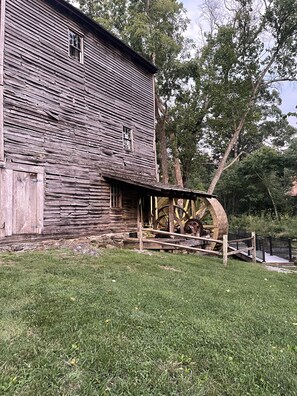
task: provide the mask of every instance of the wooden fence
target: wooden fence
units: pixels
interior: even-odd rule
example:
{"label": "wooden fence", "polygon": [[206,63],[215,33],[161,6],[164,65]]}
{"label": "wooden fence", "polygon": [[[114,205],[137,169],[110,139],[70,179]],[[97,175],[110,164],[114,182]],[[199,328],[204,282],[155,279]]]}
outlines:
{"label": "wooden fence", "polygon": [[[227,266],[229,256],[247,252],[251,257],[252,261],[256,263],[256,242],[255,233],[253,232],[250,237],[232,240],[228,240],[228,235],[224,235],[222,240],[213,239],[208,237],[199,237],[188,234],[180,234],[172,232],[163,231],[151,228],[147,228],[139,227],[138,233],[139,241],[139,249],[143,251],[145,243],[152,242],[152,238],[145,238],[143,233],[148,233],[155,234],[172,238],[172,242],[165,241],[160,238],[153,238],[153,243],[162,246],[173,247],[171,248],[195,252],[201,252],[205,254],[219,256],[223,257],[223,263],[226,268]],[[203,242],[206,246],[205,248],[193,246],[188,246],[185,244],[180,244],[182,237],[182,241],[187,240],[199,241]],[[207,245],[211,242],[222,247],[218,250],[212,250],[207,248]],[[233,244],[239,245],[239,243],[243,243],[244,246],[236,249],[231,246],[231,242]],[[250,242],[251,246],[245,245],[245,242]],[[179,238],[179,240],[173,239],[175,238]]]}

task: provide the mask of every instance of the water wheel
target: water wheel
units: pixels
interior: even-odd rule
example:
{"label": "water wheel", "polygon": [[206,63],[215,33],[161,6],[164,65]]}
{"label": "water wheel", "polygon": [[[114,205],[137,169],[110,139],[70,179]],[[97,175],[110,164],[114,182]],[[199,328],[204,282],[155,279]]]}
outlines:
{"label": "water wheel", "polygon": [[[216,198],[200,198],[196,205],[197,209],[195,215],[198,218],[202,221],[204,230],[206,231],[210,238],[221,240],[225,234],[228,234],[228,219],[225,211],[223,207],[220,203]],[[216,244],[217,243],[212,242],[208,244],[208,249],[214,249]]]}
{"label": "water wheel", "polygon": [[[184,228],[186,221],[190,219],[190,215],[188,214],[187,210],[182,207],[178,205],[174,205],[174,232],[182,233],[183,235],[184,231]],[[155,222],[156,224],[155,223],[156,228],[161,229],[159,230],[169,231],[169,205],[164,205],[158,209],[158,216]]]}
{"label": "water wheel", "polygon": [[[209,236],[209,238],[221,240],[224,234],[228,234],[228,221],[226,213],[223,207],[216,198],[200,198],[196,203],[195,207],[191,206],[189,200],[183,200],[183,206],[175,204],[174,207],[174,231],[182,234],[187,233],[197,236]],[[168,231],[169,229],[169,206],[162,198],[162,205],[158,210],[158,216],[155,221],[156,228]],[[215,249],[217,243],[213,242],[209,242],[207,245],[208,249]]]}

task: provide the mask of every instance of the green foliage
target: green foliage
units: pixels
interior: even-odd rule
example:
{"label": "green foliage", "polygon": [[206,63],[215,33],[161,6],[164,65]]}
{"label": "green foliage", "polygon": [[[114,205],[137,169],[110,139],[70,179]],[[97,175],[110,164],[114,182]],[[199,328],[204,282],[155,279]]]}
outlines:
{"label": "green foliage", "polygon": [[281,101],[275,86],[276,82],[296,80],[296,47],[297,25],[295,24],[297,12],[293,1],[271,1],[258,7],[255,1],[236,0],[232,5],[232,9],[223,23],[215,23],[216,28],[206,35],[205,43],[199,50],[195,59],[188,70],[191,74],[193,83],[190,88],[184,87],[184,92],[179,92],[172,110],[182,166],[185,180],[193,179],[192,172],[194,172],[191,159],[197,157],[197,152],[205,152],[206,147],[216,167],[221,162],[233,136],[237,136],[228,156],[234,158],[243,153],[248,154],[258,149],[267,142],[279,147],[285,147],[296,132],[295,128],[291,127],[279,108]]}
{"label": "green foliage", "polygon": [[264,236],[270,236],[278,238],[295,238],[294,246],[295,244],[295,251],[297,248],[296,240],[297,230],[297,218],[293,216],[285,215],[281,216],[281,219],[279,220],[274,219],[269,216],[262,214],[262,216],[245,215],[237,216],[230,216],[228,220],[229,220],[229,226],[231,230],[235,230],[239,229],[246,230],[251,232],[255,232],[259,235]]}
{"label": "green foliage", "polygon": [[296,275],[272,273],[256,265],[234,261],[224,270],[221,260],[194,255],[146,254],[115,249],[111,251],[101,250],[98,257],[90,257],[65,251],[1,255],[0,278],[0,359],[2,364],[0,375],[0,393],[4,395],[36,396],[77,395],[133,395],[137,396],[178,395],[182,396],[205,395],[257,395],[261,396],[294,395],[296,388],[296,300],[297,296]]}
{"label": "green foliage", "polygon": [[294,215],[297,211],[296,197],[291,197],[288,193],[292,187],[292,183],[296,174],[296,165],[297,161],[296,152],[291,147],[284,151],[278,151],[272,147],[263,146],[262,148],[247,156],[241,161],[235,164],[224,173],[217,187],[217,192],[227,211],[230,215],[251,214],[261,213],[270,214],[277,218],[279,214],[289,214]]}

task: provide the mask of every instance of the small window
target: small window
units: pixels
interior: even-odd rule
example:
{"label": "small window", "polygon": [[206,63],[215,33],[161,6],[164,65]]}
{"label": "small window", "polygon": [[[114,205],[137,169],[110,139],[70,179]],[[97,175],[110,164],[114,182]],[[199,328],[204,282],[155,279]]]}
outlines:
{"label": "small window", "polygon": [[114,183],[112,183],[110,189],[110,204],[111,208],[121,208],[122,206],[122,196],[120,188],[118,184]]}
{"label": "small window", "polygon": [[78,34],[74,32],[69,30],[69,56],[77,60],[81,63],[83,62],[83,55],[82,51],[83,47],[83,41],[82,37]]}
{"label": "small window", "polygon": [[128,151],[132,151],[133,149],[133,145],[132,132],[131,128],[130,128],[123,126],[123,145],[125,150]]}

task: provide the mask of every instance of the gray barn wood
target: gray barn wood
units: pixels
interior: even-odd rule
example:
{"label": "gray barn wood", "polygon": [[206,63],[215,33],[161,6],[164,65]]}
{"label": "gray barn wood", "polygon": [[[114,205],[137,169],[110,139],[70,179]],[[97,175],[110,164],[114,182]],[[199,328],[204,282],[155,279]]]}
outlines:
{"label": "gray barn wood", "polygon": [[[153,65],[64,0],[1,0],[0,57],[0,244],[21,239],[47,238],[58,236],[77,236],[91,234],[120,233],[137,230],[139,197],[158,192],[155,145],[154,90],[154,75],[157,70]],[[70,56],[69,31],[76,33],[82,40],[82,62]],[[111,185],[116,182],[121,190],[121,205],[111,208]],[[132,151],[127,151],[124,146],[123,127],[131,129]],[[193,199],[193,193],[184,191],[183,195]],[[161,189],[163,194],[170,196],[171,191]],[[141,184],[144,179],[146,187]]]}

